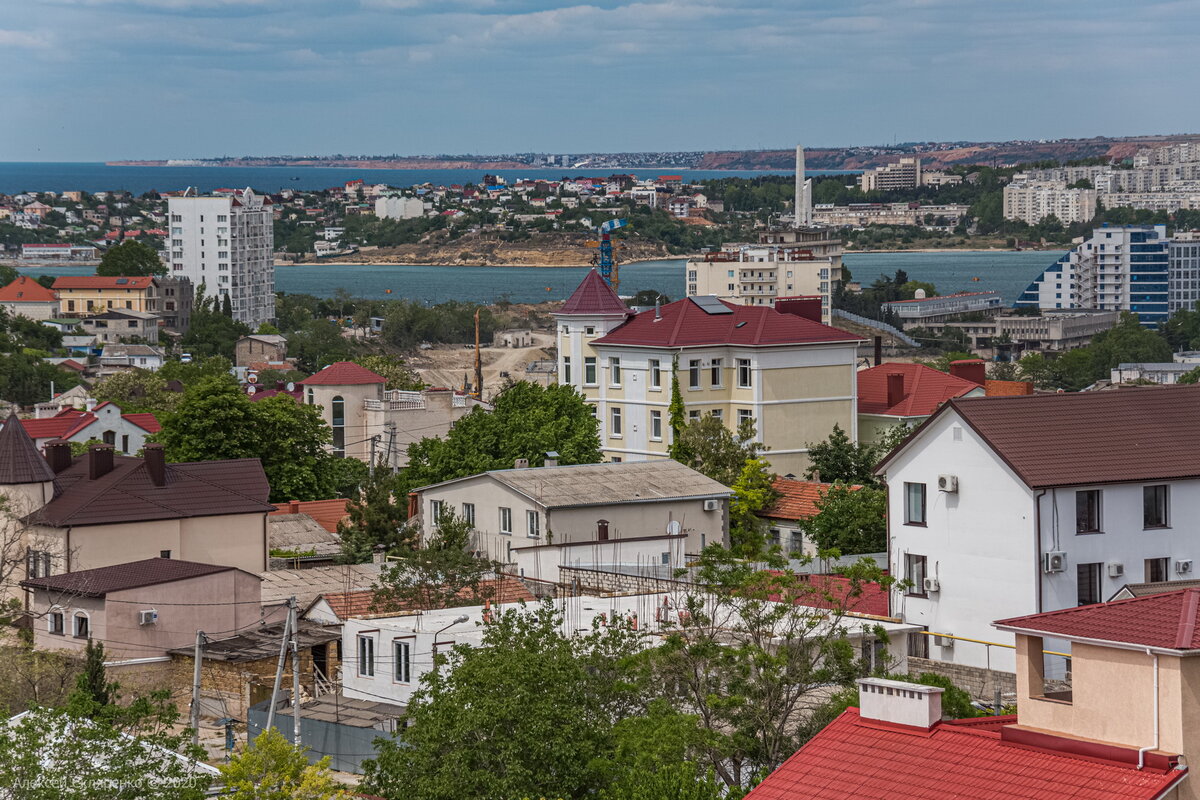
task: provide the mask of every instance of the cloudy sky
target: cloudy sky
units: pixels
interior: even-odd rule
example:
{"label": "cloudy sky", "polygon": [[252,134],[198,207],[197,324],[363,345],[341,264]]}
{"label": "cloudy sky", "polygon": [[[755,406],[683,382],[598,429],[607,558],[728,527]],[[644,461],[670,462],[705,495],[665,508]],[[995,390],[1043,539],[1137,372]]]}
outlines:
{"label": "cloudy sky", "polygon": [[0,0],[0,160],[91,160],[259,154],[407,154],[726,149],[883,143],[895,140],[993,140],[1199,131],[1194,78],[1200,71],[1200,4],[1194,0],[694,0],[596,0],[587,4],[527,0]]}

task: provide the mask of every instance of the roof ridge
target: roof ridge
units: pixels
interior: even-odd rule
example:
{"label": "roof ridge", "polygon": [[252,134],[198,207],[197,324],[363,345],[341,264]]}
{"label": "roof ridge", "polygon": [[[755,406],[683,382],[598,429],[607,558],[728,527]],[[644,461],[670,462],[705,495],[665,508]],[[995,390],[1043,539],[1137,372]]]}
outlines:
{"label": "roof ridge", "polygon": [[1200,604],[1200,592],[1194,588],[1184,590],[1187,596],[1185,604],[1181,612],[1176,640],[1176,649],[1188,648],[1192,646],[1196,625],[1196,617],[1197,609]]}

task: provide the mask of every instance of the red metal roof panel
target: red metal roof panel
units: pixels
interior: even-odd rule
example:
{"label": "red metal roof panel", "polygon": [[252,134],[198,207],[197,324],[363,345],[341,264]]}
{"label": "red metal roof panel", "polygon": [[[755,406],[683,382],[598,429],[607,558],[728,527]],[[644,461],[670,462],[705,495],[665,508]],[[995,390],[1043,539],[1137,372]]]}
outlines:
{"label": "red metal roof panel", "polygon": [[603,278],[596,269],[592,269],[556,314],[628,315],[632,313],[612,288]]}
{"label": "red metal roof panel", "polygon": [[356,385],[386,383],[386,379],[382,376],[355,363],[346,361],[336,362],[298,383],[305,385]]}
{"label": "red metal roof panel", "polygon": [[1176,650],[1200,650],[1200,627],[1197,623],[1197,614],[1200,607],[1200,589],[1188,588],[1179,590],[996,621],[994,625],[1045,633],[1056,636],[1091,639]]}
{"label": "red metal roof panel", "polygon": [[[887,363],[857,372],[859,413],[904,417],[928,416],[935,412],[941,404],[950,399],[963,396],[982,387],[973,382],[920,364],[904,363]],[[903,375],[904,385],[903,396],[898,403],[888,404],[888,377],[891,373]]]}

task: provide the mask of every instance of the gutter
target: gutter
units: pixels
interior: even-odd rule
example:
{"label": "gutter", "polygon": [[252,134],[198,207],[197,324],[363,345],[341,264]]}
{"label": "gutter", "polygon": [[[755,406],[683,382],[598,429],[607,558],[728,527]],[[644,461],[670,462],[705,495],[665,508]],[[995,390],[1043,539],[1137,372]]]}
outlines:
{"label": "gutter", "polygon": [[115,667],[139,665],[171,662],[173,659],[169,656],[160,656],[158,657],[147,657],[104,662],[105,668]]}

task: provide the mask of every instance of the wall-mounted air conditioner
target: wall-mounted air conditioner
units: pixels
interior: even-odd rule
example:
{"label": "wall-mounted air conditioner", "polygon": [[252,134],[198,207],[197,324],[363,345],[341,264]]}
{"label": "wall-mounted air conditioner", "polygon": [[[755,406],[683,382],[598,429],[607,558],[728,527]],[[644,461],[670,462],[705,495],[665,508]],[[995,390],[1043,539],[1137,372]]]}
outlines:
{"label": "wall-mounted air conditioner", "polygon": [[720,508],[720,501],[717,499],[706,499],[703,503],[703,507],[704,511],[718,511]]}
{"label": "wall-mounted air conditioner", "polygon": [[1193,561],[1190,559],[1175,560],[1175,570],[1177,574],[1183,575],[1191,573],[1193,566]]}
{"label": "wall-mounted air conditioner", "polygon": [[1066,553],[1059,551],[1052,551],[1043,554],[1043,572],[1050,574],[1063,572],[1066,567]]}
{"label": "wall-mounted air conditioner", "polygon": [[942,474],[938,476],[938,490],[947,493],[958,493],[958,476],[947,474]]}
{"label": "wall-mounted air conditioner", "polygon": [[926,593],[937,593],[940,589],[940,583],[938,579],[933,577],[925,577],[923,580],[923,588]]}
{"label": "wall-mounted air conditioner", "polygon": [[1124,565],[1119,562],[1109,562],[1107,565],[1107,573],[1110,578],[1118,578],[1124,576]]}
{"label": "wall-mounted air conditioner", "polygon": [[145,625],[156,624],[158,617],[158,611],[151,609],[149,610],[142,610],[138,612],[139,625]]}

